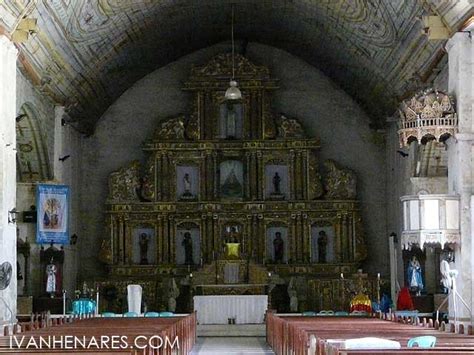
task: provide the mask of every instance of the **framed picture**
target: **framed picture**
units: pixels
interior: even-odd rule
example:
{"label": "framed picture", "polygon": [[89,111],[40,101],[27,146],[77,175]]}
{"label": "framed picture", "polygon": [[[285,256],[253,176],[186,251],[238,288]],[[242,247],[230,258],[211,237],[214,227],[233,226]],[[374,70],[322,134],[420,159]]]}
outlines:
{"label": "framed picture", "polygon": [[36,240],[38,244],[69,244],[69,197],[70,191],[69,186],[63,185],[57,185],[39,184],[37,187],[36,205],[37,203],[37,223]]}

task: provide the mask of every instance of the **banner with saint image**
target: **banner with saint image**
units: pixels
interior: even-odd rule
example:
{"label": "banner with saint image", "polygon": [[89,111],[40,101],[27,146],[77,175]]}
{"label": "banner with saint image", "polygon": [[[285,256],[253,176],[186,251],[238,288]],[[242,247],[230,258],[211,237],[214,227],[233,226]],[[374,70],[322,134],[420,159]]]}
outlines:
{"label": "banner with saint image", "polygon": [[39,184],[37,187],[37,227],[36,240],[38,244],[47,244],[51,243],[58,244],[69,244],[69,186],[63,185],[57,185]]}

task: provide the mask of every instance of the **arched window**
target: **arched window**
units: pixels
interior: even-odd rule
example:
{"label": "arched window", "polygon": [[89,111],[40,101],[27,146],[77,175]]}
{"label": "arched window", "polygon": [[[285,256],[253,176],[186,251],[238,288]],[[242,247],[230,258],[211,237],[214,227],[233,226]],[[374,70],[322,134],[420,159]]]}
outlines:
{"label": "arched window", "polygon": [[45,141],[40,126],[37,113],[31,104],[23,104],[17,117],[16,128],[17,152],[17,182],[32,182],[49,180],[51,177],[51,171]]}

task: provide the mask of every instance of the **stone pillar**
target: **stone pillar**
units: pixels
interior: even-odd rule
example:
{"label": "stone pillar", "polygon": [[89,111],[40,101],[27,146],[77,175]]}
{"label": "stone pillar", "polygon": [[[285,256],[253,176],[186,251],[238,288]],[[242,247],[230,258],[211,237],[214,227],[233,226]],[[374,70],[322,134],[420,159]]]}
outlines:
{"label": "stone pillar", "polygon": [[64,157],[65,153],[63,147],[67,145],[68,142],[64,142],[65,136],[63,128],[62,121],[65,115],[65,110],[64,106],[55,106],[55,114],[54,137],[54,151],[53,158],[54,156],[53,167],[53,175],[55,180],[62,182],[63,180],[63,175],[64,165],[65,161],[59,161],[60,158]]}
{"label": "stone pillar", "polygon": [[[458,301],[458,320],[472,324],[474,305],[472,275],[474,271],[474,243],[472,243],[472,228],[471,223],[474,219],[472,218],[473,172],[474,165],[472,161],[474,138],[474,121],[473,116],[474,94],[474,43],[469,34],[460,32],[455,34],[448,42],[446,46],[448,52],[449,66],[449,93],[455,96],[457,105],[457,111],[459,122],[459,133],[449,143],[449,174],[448,178],[449,192],[460,195],[460,219],[461,245],[456,248],[456,260],[455,267],[460,272],[456,281],[458,290],[461,296],[471,308],[471,313]],[[450,306],[450,317],[454,316],[452,306]]]}
{"label": "stone pillar", "polygon": [[15,125],[16,105],[16,67],[17,51],[12,42],[4,36],[0,35],[0,118],[1,122],[0,127],[0,265],[5,262],[9,262],[13,269],[13,274],[9,286],[4,290],[0,292],[0,332],[4,331],[2,326],[16,320],[16,304],[17,292],[16,269],[16,225],[13,223],[9,223],[9,211],[16,207],[16,129]]}

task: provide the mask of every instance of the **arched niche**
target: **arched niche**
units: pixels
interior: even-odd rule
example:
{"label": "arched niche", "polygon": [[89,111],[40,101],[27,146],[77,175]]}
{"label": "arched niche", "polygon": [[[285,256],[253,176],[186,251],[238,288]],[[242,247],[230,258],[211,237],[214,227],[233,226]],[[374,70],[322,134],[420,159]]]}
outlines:
{"label": "arched niche", "polygon": [[[197,223],[191,222],[182,222],[177,225],[176,230],[176,263],[179,265],[196,265],[200,264],[201,256],[201,252],[200,227]],[[192,255],[192,262],[186,253]]]}
{"label": "arched niche", "polygon": [[272,222],[266,225],[266,261],[270,263],[288,263],[288,227],[286,224],[278,222]]}
{"label": "arched niche", "polygon": [[46,146],[44,136],[41,131],[38,114],[33,105],[29,103],[24,103],[18,112],[16,125],[17,157],[17,182],[32,182],[49,180],[52,175]]}

